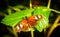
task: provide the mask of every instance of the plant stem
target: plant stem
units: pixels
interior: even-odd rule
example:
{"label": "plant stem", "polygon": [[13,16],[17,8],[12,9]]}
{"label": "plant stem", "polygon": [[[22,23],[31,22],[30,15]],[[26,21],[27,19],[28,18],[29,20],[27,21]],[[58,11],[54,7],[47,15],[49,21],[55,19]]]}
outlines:
{"label": "plant stem", "polygon": [[21,10],[18,8],[9,6],[9,8],[10,8],[18,12]]}
{"label": "plant stem", "polygon": [[16,36],[14,37],[18,37],[17,32],[16,32],[14,27],[12,27],[13,31],[13,34]]}
{"label": "plant stem", "polygon": [[50,8],[51,0],[49,0],[48,3],[47,8]]}
{"label": "plant stem", "polygon": [[46,32],[47,32],[45,28],[44,30],[44,36],[46,37]]}
{"label": "plant stem", "polygon": [[9,7],[8,10],[7,10],[9,15],[13,14],[11,13],[11,9]]}
{"label": "plant stem", "polygon": [[7,14],[6,14],[2,12],[1,11],[0,16],[7,16]]}
{"label": "plant stem", "polygon": [[30,9],[32,9],[32,0],[30,0]]}
{"label": "plant stem", "polygon": [[52,26],[49,30],[48,33],[47,37],[51,36],[50,35],[57,26],[59,26],[58,21],[59,23],[60,17],[60,15],[59,15]]}
{"label": "plant stem", "polygon": [[51,9],[49,10],[53,11],[57,13],[60,13],[60,11],[54,10],[55,9]]}
{"label": "plant stem", "polygon": [[31,37],[34,37],[33,30],[31,27]]}

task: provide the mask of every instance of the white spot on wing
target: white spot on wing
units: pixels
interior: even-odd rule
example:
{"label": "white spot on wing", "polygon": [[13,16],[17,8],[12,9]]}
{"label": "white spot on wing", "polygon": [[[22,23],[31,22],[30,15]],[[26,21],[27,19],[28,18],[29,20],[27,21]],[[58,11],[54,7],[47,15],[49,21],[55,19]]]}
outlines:
{"label": "white spot on wing", "polygon": [[39,16],[38,14],[38,18],[41,18],[40,14]]}
{"label": "white spot on wing", "polygon": [[38,20],[38,18],[39,17],[35,16],[35,20]]}
{"label": "white spot on wing", "polygon": [[18,31],[19,30],[19,26],[17,26]]}
{"label": "white spot on wing", "polygon": [[20,27],[23,28],[23,26],[24,25],[20,24]]}

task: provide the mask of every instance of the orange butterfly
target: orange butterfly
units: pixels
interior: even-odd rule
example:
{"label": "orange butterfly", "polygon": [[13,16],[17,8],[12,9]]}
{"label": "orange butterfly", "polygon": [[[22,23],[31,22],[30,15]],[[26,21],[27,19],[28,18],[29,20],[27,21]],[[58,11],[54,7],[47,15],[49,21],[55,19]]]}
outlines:
{"label": "orange butterfly", "polygon": [[20,32],[21,31],[25,32],[27,30],[31,27],[34,27],[37,23],[38,20],[42,19],[42,16],[41,15],[37,15],[35,16],[31,16],[26,19],[23,19],[15,28],[16,32]]}

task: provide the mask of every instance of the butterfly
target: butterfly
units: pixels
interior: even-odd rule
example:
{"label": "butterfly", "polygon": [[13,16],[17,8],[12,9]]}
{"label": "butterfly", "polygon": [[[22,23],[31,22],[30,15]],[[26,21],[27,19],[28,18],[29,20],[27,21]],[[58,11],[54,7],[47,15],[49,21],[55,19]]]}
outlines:
{"label": "butterfly", "polygon": [[33,15],[29,17],[28,17],[25,19],[24,19],[18,24],[17,25],[15,28],[16,32],[21,32],[19,31],[27,32],[25,31],[30,29],[29,28],[36,26],[37,22],[43,18],[43,16],[41,15]]}

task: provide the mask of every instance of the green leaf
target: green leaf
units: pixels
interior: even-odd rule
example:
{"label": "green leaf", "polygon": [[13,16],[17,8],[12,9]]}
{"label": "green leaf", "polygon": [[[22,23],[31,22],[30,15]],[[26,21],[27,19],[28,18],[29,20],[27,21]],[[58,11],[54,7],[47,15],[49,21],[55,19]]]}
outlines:
{"label": "green leaf", "polygon": [[50,10],[50,9],[45,8],[47,7],[40,6],[42,7],[36,7],[34,13],[34,15],[38,15],[38,14],[43,16],[43,18],[39,21],[38,22],[36,26],[34,27],[40,32],[44,31],[42,30],[45,29],[48,24],[49,20],[49,15],[51,11]]}
{"label": "green leaf", "polygon": [[18,23],[22,20],[24,20],[22,18],[26,16],[31,16],[31,11],[32,13],[33,9],[29,9],[27,10],[23,10],[19,12],[17,12],[13,14],[6,16],[1,22],[6,25],[11,26],[13,27],[17,25],[17,23]]}
{"label": "green leaf", "polygon": [[46,7],[42,6],[38,6],[40,7],[35,7],[34,14],[34,15],[38,15],[39,14],[44,16],[48,18],[49,18],[49,13],[50,15],[51,10]]}

